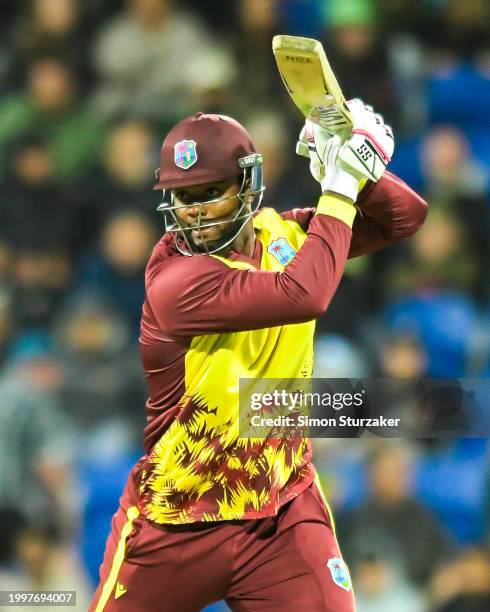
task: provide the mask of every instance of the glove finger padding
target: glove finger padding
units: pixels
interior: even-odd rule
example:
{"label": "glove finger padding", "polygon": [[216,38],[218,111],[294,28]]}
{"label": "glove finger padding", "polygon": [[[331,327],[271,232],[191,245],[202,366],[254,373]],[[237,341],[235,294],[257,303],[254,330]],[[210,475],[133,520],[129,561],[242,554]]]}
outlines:
{"label": "glove finger padding", "polygon": [[309,158],[310,156],[308,141],[306,130],[306,126],[303,126],[296,144],[296,154],[304,157]]}
{"label": "glove finger padding", "polygon": [[322,156],[320,155],[317,147],[320,147],[320,150],[324,150],[327,145],[324,138],[318,138],[315,140],[314,134],[316,129],[322,129],[314,123],[307,119],[303,128],[301,131],[296,147],[296,153],[310,159],[310,171],[313,177],[316,181],[321,182],[325,175],[324,165]]}
{"label": "glove finger padding", "polygon": [[372,110],[372,107],[364,105],[361,100],[355,99],[347,103],[354,119],[354,125],[351,137],[342,148],[339,154],[339,160],[346,169],[376,182],[380,179],[394,151],[394,139],[391,127],[385,124],[382,116]]}

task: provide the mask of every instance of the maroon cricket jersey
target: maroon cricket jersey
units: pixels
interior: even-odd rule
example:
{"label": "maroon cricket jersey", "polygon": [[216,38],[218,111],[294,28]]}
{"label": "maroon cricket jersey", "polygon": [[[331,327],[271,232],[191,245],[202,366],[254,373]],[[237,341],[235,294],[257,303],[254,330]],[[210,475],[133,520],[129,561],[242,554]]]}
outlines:
{"label": "maroon cricket jersey", "polygon": [[149,387],[145,440],[146,457],[140,462],[138,480],[141,510],[151,522],[179,524],[206,521],[259,518],[276,514],[280,507],[308,487],[314,477],[309,440],[294,438],[241,439],[238,432],[238,378],[305,378],[312,375],[314,322],[327,308],[339,284],[347,258],[366,254],[395,243],[415,232],[423,222],[428,208],[422,199],[388,171],[377,184],[368,184],[359,197],[353,229],[333,214],[315,214],[315,208],[299,209],[280,214],[272,209],[262,209],[254,218],[256,241],[253,258],[235,252],[227,259],[211,255],[184,256],[176,249],[174,236],[166,234],[155,247],[146,270],[146,298],[143,308],[140,341],[142,360]]}

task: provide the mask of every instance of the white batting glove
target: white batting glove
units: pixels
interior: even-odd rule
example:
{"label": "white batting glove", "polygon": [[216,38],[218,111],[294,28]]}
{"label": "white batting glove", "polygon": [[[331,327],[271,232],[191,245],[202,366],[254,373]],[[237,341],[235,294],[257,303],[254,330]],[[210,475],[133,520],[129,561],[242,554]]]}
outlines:
{"label": "white batting glove", "polygon": [[297,154],[310,158],[310,173],[322,186],[322,191],[332,191],[356,201],[361,180],[366,179],[376,182],[382,175],[391,157],[394,147],[393,133],[390,126],[385,125],[381,115],[375,114],[372,108],[365,105],[358,99],[347,102],[353,116],[354,124],[351,135],[343,143],[340,135],[333,134],[307,119],[301,132],[296,148]]}
{"label": "white batting glove", "polygon": [[372,107],[364,104],[360,99],[353,99],[347,103],[353,117],[353,125],[352,134],[342,147],[339,157],[344,168],[372,181],[376,182],[380,179],[392,157],[394,149],[394,138],[392,129],[389,125],[385,125],[383,117],[374,111]]}
{"label": "white batting glove", "polygon": [[[300,133],[296,146],[296,153],[310,159],[310,171],[313,177],[316,181],[321,182],[325,175],[324,161],[323,160],[318,153],[313,133],[315,125],[311,120],[307,119]],[[323,129],[324,139],[327,140],[329,139],[334,135]]]}
{"label": "white batting glove", "polygon": [[351,173],[343,169],[338,161],[339,154],[342,146],[342,140],[340,135],[332,134],[309,120],[306,120],[305,125],[300,135],[300,139],[297,144],[296,152],[310,159],[310,171],[312,175],[321,185],[323,192],[330,191],[346,197],[353,201],[356,201],[359,189],[359,180]]}

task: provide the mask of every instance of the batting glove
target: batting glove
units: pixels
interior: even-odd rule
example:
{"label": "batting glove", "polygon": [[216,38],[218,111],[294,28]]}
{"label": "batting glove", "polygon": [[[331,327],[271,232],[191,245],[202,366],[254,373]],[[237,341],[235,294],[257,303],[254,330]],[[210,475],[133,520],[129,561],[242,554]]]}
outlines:
{"label": "batting glove", "polygon": [[343,141],[340,135],[333,134],[307,119],[299,137],[296,149],[297,154],[310,158],[310,173],[322,186],[322,191],[332,191],[356,201],[361,181],[370,180],[375,182],[379,180],[391,158],[394,148],[394,140],[391,126],[385,125],[382,116],[373,112],[372,107],[364,105],[361,100],[356,99],[348,102],[353,118],[353,128],[349,137]]}

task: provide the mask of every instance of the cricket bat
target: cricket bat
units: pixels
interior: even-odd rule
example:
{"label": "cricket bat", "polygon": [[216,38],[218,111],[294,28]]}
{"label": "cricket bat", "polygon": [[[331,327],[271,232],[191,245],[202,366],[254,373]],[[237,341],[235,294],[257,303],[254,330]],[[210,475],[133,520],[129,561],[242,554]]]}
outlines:
{"label": "cricket bat", "polygon": [[339,132],[352,128],[352,117],[341,89],[327,58],[321,42],[310,38],[282,35],[276,35],[273,39],[273,49],[279,72],[286,88],[294,103],[305,116],[331,132]]}

